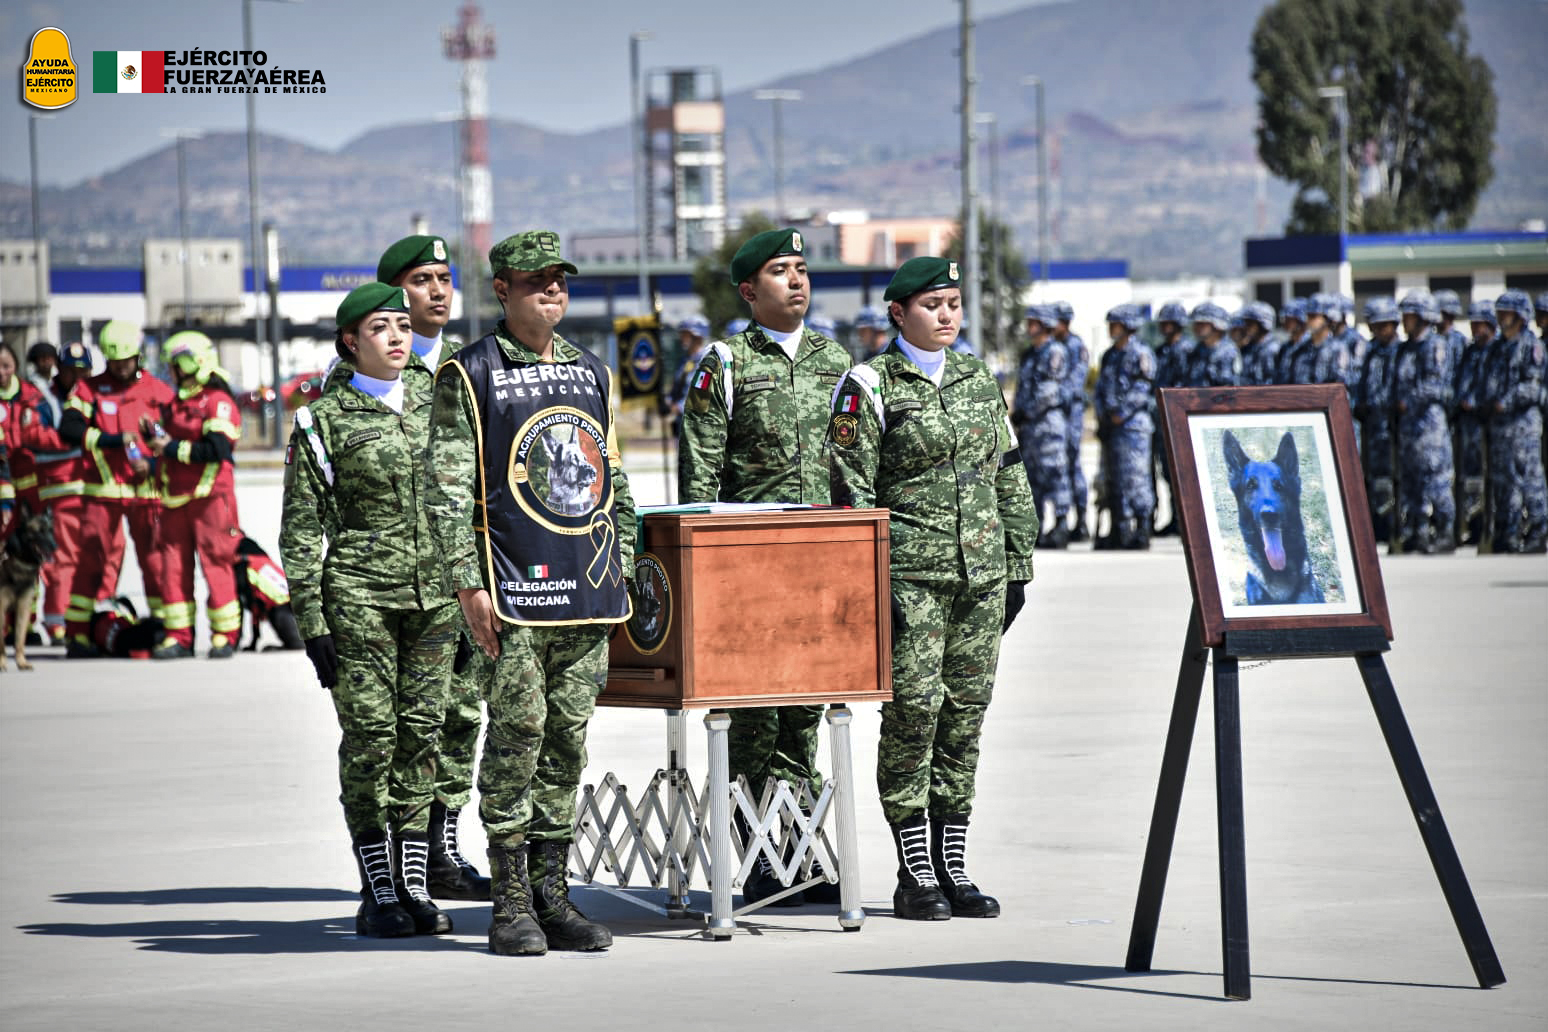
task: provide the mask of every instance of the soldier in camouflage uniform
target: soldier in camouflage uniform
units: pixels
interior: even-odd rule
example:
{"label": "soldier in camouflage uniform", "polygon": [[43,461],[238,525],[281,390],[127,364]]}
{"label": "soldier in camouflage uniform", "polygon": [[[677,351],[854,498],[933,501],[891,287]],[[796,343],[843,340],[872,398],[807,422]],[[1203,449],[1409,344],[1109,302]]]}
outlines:
{"label": "soldier in camouflage uniform", "polygon": [[1394,372],[1399,348],[1398,327],[1400,316],[1395,300],[1389,297],[1375,297],[1366,302],[1364,316],[1372,336],[1361,370],[1355,397],[1354,414],[1360,425],[1361,458],[1375,539],[1391,541],[1396,527],[1397,513],[1395,439],[1392,392]]}
{"label": "soldier in camouflage uniform", "polygon": [[362,904],[356,920],[357,934],[380,937],[449,932],[452,922],[431,902],[426,885],[427,834],[435,766],[436,735],[442,723],[458,616],[442,583],[440,563],[423,511],[424,470],[421,460],[430,422],[431,378],[427,370],[410,362],[408,305],[402,289],[371,282],[351,292],[337,309],[339,361],[317,401],[297,412],[287,454],[280,549],[299,629],[322,686],[331,690],[342,732],[339,754],[343,806],[362,880]]}
{"label": "soldier in camouflage uniform", "polygon": [[1487,361],[1498,327],[1493,304],[1487,301],[1474,301],[1470,313],[1471,338],[1463,352],[1456,372],[1455,395],[1457,413],[1454,425],[1457,493],[1457,544],[1479,544],[1482,539],[1486,484],[1486,437],[1488,414],[1483,395]]}
{"label": "soldier in camouflage uniform", "polygon": [[1267,386],[1274,384],[1274,372],[1281,340],[1274,334],[1275,314],[1272,306],[1263,301],[1253,301],[1242,309],[1244,332],[1242,348],[1243,370],[1241,381],[1243,386]]}
{"label": "soldier in camouflage uniform", "polygon": [[1394,371],[1393,394],[1399,442],[1399,514],[1402,550],[1429,554],[1454,551],[1455,512],[1453,490],[1454,471],[1451,435],[1447,415],[1452,403],[1454,381],[1450,343],[1435,330],[1441,315],[1430,292],[1414,289],[1399,304],[1405,336]]}
{"label": "soldier in camouflage uniform", "polygon": [[[1062,346],[1052,339],[1050,331],[1056,319],[1049,305],[1033,305],[1027,309],[1026,326],[1031,343],[1022,357],[1011,416],[1043,531],[1037,542],[1038,547],[1064,549],[1069,541],[1068,515],[1071,499],[1067,459],[1068,359]],[[1043,521],[1049,506],[1053,509],[1052,521]]]}
{"label": "soldier in camouflage uniform", "polygon": [[1190,353],[1186,384],[1191,387],[1218,387],[1239,385],[1242,373],[1242,359],[1236,345],[1224,336],[1229,324],[1229,316],[1222,307],[1212,302],[1203,302],[1195,307],[1190,314],[1196,344]]}
{"label": "soldier in camouflage uniform", "polygon": [[[1136,334],[1145,321],[1137,305],[1123,303],[1106,314],[1112,346],[1103,354],[1096,390],[1096,412],[1098,433],[1103,445],[1106,484],[1113,527],[1101,544],[1105,548],[1148,550],[1155,499],[1149,475],[1154,424],[1151,412],[1156,357]],[[1227,341],[1210,345],[1201,336],[1200,347],[1232,347]],[[1200,312],[1197,308],[1194,314],[1197,333]]]}
{"label": "soldier in camouflage uniform", "polygon": [[1284,338],[1276,359],[1274,383],[1280,385],[1294,384],[1292,368],[1295,355],[1303,348],[1307,330],[1308,308],[1308,299],[1294,298],[1284,306],[1280,316],[1284,334]]}
{"label": "soldier in camouflage uniform", "polygon": [[[437,750],[435,798],[430,807],[428,884],[431,895],[439,899],[488,900],[490,883],[461,855],[458,840],[459,813],[470,801],[478,738],[482,720],[481,684],[489,679],[485,662],[476,663],[465,634],[461,631]],[[454,298],[447,241],[435,235],[414,235],[397,241],[384,252],[377,267],[377,281],[403,288],[410,308],[412,364],[422,365],[433,374],[442,360],[463,346],[461,342],[444,336]]]}
{"label": "soldier in camouflage uniform", "polygon": [[[1162,338],[1155,351],[1156,365],[1155,388],[1186,386],[1189,354],[1195,342],[1184,333],[1188,318],[1187,310],[1179,301],[1163,303],[1156,315],[1157,326]],[[1155,529],[1155,536],[1169,536],[1178,534],[1175,495],[1173,491],[1173,483],[1158,422],[1152,437],[1152,493],[1155,494],[1158,480],[1166,483],[1171,504],[1171,514],[1167,525]]]}
{"label": "soldier in camouflage uniform", "polygon": [[456,353],[437,371],[427,464],[427,512],[447,578],[475,644],[493,663],[485,690],[489,718],[477,777],[492,869],[490,951],[504,955],[536,955],[552,949],[597,950],[612,945],[609,929],[584,917],[569,899],[567,871],[588,722],[607,679],[608,633],[631,614],[625,579],[634,566],[635,508],[617,447],[613,383],[604,363],[554,332],[569,304],[567,276],[578,270],[561,256],[558,234],[533,230],[504,239],[489,251],[493,288],[505,315],[493,332]]}
{"label": "soldier in camouflage uniform", "polygon": [[1548,487],[1545,483],[1543,456],[1544,430],[1542,409],[1546,361],[1544,343],[1529,329],[1534,304],[1522,290],[1506,290],[1494,303],[1500,331],[1487,363],[1485,395],[1489,404],[1488,452],[1490,500],[1493,526],[1492,545],[1494,552],[1542,553],[1548,540]]}
{"label": "soldier in camouflage uniform", "polygon": [[981,360],[950,351],[961,315],[958,263],[930,257],[909,259],[894,275],[884,295],[898,335],[884,353],[850,371],[834,400],[828,438],[833,457],[833,499],[836,504],[890,508],[894,700],[883,704],[877,775],[883,813],[891,826],[899,862],[894,912],[906,920],[998,916],[1001,905],[975,887],[965,870],[966,834],[973,801],[981,730],[993,687],[1000,640],[1024,602],[1024,584],[1030,580],[1038,520],[1000,387]]}
{"label": "soldier in camouflage uniform", "polygon": [[[833,392],[852,360],[842,346],[804,325],[811,292],[801,233],[793,229],[775,229],[753,236],[734,254],[730,277],[753,312],[753,322],[742,332],[712,344],[700,362],[690,386],[679,439],[678,489],[680,502],[764,502],[829,504],[829,460],[823,444]],[[820,787],[822,776],[815,765],[822,706],[747,707],[733,710],[728,749],[732,777],[744,777],[755,796],[762,793],[770,778]],[[784,890],[765,855],[742,890],[749,904]],[[837,886],[826,882],[782,898],[776,905],[837,901]]]}
{"label": "soldier in camouflage uniform", "polygon": [[1087,381],[1091,364],[1090,352],[1084,340],[1069,328],[1074,315],[1073,306],[1065,300],[1051,303],[1058,321],[1053,328],[1053,339],[1065,349],[1069,363],[1069,405],[1067,415],[1069,473],[1075,512],[1075,523],[1070,541],[1081,542],[1089,539],[1087,524],[1088,484],[1080,460],[1080,453],[1084,432],[1084,415],[1087,404]]}

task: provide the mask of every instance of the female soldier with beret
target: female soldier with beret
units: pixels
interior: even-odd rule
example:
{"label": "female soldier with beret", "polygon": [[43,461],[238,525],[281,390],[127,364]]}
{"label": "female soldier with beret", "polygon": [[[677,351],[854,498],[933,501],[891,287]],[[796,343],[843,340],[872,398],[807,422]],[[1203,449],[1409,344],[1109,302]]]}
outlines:
{"label": "female soldier with beret", "polygon": [[452,923],[427,894],[426,869],[437,731],[443,720],[457,628],[457,607],[445,591],[422,504],[433,380],[423,363],[410,363],[412,332],[403,288],[372,282],[352,290],[337,309],[339,357],[319,399],[297,412],[287,454],[280,548],[298,624],[321,685],[331,690],[342,732],[339,754],[341,798],[362,882],[357,934],[378,937],[449,933]]}
{"label": "female soldier with beret", "polygon": [[883,811],[891,826],[900,864],[893,906],[898,917],[919,920],[998,916],[999,901],[978,891],[965,870],[966,834],[973,798],[982,724],[992,692],[1000,639],[1023,604],[1039,523],[1000,387],[982,360],[950,350],[962,318],[958,263],[920,256],[902,264],[883,295],[897,336],[880,355],[850,370],[835,392],[828,439],[833,458],[833,503],[890,508],[894,700],[883,705],[877,776]]}

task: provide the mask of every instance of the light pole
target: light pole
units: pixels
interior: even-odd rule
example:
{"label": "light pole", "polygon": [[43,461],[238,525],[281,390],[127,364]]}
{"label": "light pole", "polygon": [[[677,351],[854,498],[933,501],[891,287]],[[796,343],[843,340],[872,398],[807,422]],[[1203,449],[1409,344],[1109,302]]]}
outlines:
{"label": "light pole", "polygon": [[[250,255],[254,319],[254,342],[261,357],[266,342],[261,307],[260,257],[263,253],[262,228],[259,212],[259,186],[257,156],[258,147],[255,104],[255,94],[250,92],[245,97],[251,251]],[[252,5],[256,0],[242,0],[243,34],[243,50],[253,52],[252,29]],[[275,340],[271,355],[272,387],[278,392],[281,380],[280,376],[279,343]],[[281,422],[276,411],[271,428],[271,443],[276,449],[283,446]],[[299,3],[301,0],[263,0],[272,3]]]}
{"label": "light pole", "polygon": [[990,301],[987,306],[991,319],[989,330],[993,353],[999,355],[1002,345],[1002,313],[998,308],[1000,301],[1000,259],[998,248],[1000,209],[998,162],[999,141],[996,115],[992,113],[978,113],[975,121],[989,126],[989,141],[988,146],[992,221],[989,226],[989,279]]}
{"label": "light pole", "polygon": [[1047,262],[1048,242],[1047,213],[1048,209],[1047,192],[1047,146],[1045,125],[1044,84],[1039,76],[1025,76],[1022,80],[1022,85],[1035,87],[1036,95],[1036,125],[1038,164],[1038,280],[1046,283],[1048,276]]}
{"label": "light pole", "polygon": [[960,106],[961,138],[960,149],[962,233],[962,290],[963,312],[974,325],[982,319],[979,294],[979,231],[977,211],[976,146],[976,75],[974,51],[974,32],[971,0],[961,0],[959,57],[961,82]]}
{"label": "light pole", "polygon": [[32,233],[34,246],[33,261],[34,265],[36,318],[40,339],[47,335],[47,308],[45,300],[47,292],[47,270],[42,251],[42,241],[40,211],[40,192],[38,166],[37,121],[44,119],[53,119],[53,115],[29,113],[29,147]]}
{"label": "light pole", "polygon": [[1339,132],[1338,166],[1339,170],[1339,210],[1338,227],[1340,252],[1339,267],[1339,291],[1347,296],[1352,296],[1352,273],[1347,254],[1348,170],[1348,118],[1346,89],[1341,85],[1318,88],[1318,98],[1334,100]]}
{"label": "light pole", "polygon": [[639,48],[641,43],[652,38],[652,32],[641,30],[630,34],[631,120],[631,146],[634,183],[634,212],[636,232],[638,313],[642,315],[648,314],[651,309],[647,264],[648,230],[645,223],[644,182],[645,175],[644,156],[646,138],[640,72]]}
{"label": "light pole", "polygon": [[186,164],[185,141],[191,139],[200,139],[203,134],[197,130],[174,129],[162,131],[162,135],[175,137],[178,176],[179,216],[183,295],[183,329],[191,325],[191,299],[192,291],[191,250],[187,211],[188,207],[188,188]]}
{"label": "light pole", "polygon": [[783,147],[782,104],[787,101],[801,101],[802,91],[790,89],[763,89],[755,91],[753,99],[770,101],[772,103],[775,188],[775,221],[782,225],[785,221],[785,212],[783,178]]}

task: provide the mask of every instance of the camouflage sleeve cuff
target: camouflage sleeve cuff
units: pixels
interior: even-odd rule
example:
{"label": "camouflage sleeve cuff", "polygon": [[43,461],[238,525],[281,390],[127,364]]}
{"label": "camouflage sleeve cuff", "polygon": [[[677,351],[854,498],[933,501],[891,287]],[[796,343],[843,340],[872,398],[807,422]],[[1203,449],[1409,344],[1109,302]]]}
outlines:
{"label": "camouflage sleeve cuff", "polygon": [[295,607],[295,612],[298,630],[303,640],[307,640],[329,634],[331,631],[321,610],[320,606],[300,604]]}
{"label": "camouflage sleeve cuff", "polygon": [[446,575],[448,592],[454,594],[462,590],[484,588],[483,578],[476,558],[470,557],[448,566]]}
{"label": "camouflage sleeve cuff", "polygon": [[1013,582],[1029,582],[1034,579],[1033,558],[1029,556],[1024,559],[1009,559],[1007,563],[1007,580]]}

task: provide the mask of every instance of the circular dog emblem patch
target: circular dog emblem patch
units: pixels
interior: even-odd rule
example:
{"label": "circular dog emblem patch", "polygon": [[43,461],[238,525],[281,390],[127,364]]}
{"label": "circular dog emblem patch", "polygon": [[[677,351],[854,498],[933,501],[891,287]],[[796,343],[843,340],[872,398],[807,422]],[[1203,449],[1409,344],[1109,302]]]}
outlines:
{"label": "circular dog emblem patch", "polygon": [[858,418],[852,414],[846,413],[840,413],[832,418],[832,435],[835,443],[842,447],[851,447],[858,438]]}
{"label": "circular dog emblem patch", "polygon": [[630,642],[640,654],[649,655],[658,652],[664,644],[671,626],[672,603],[670,582],[660,560],[652,553],[643,553],[636,558],[633,597],[633,614],[625,625],[625,632]]}
{"label": "circular dog emblem patch", "polygon": [[603,429],[589,414],[570,407],[549,408],[530,419],[519,432],[511,457],[510,486],[522,509],[531,517],[557,533],[580,534],[589,532],[594,511],[611,505],[611,498],[603,495],[610,482],[605,472],[606,447]]}

